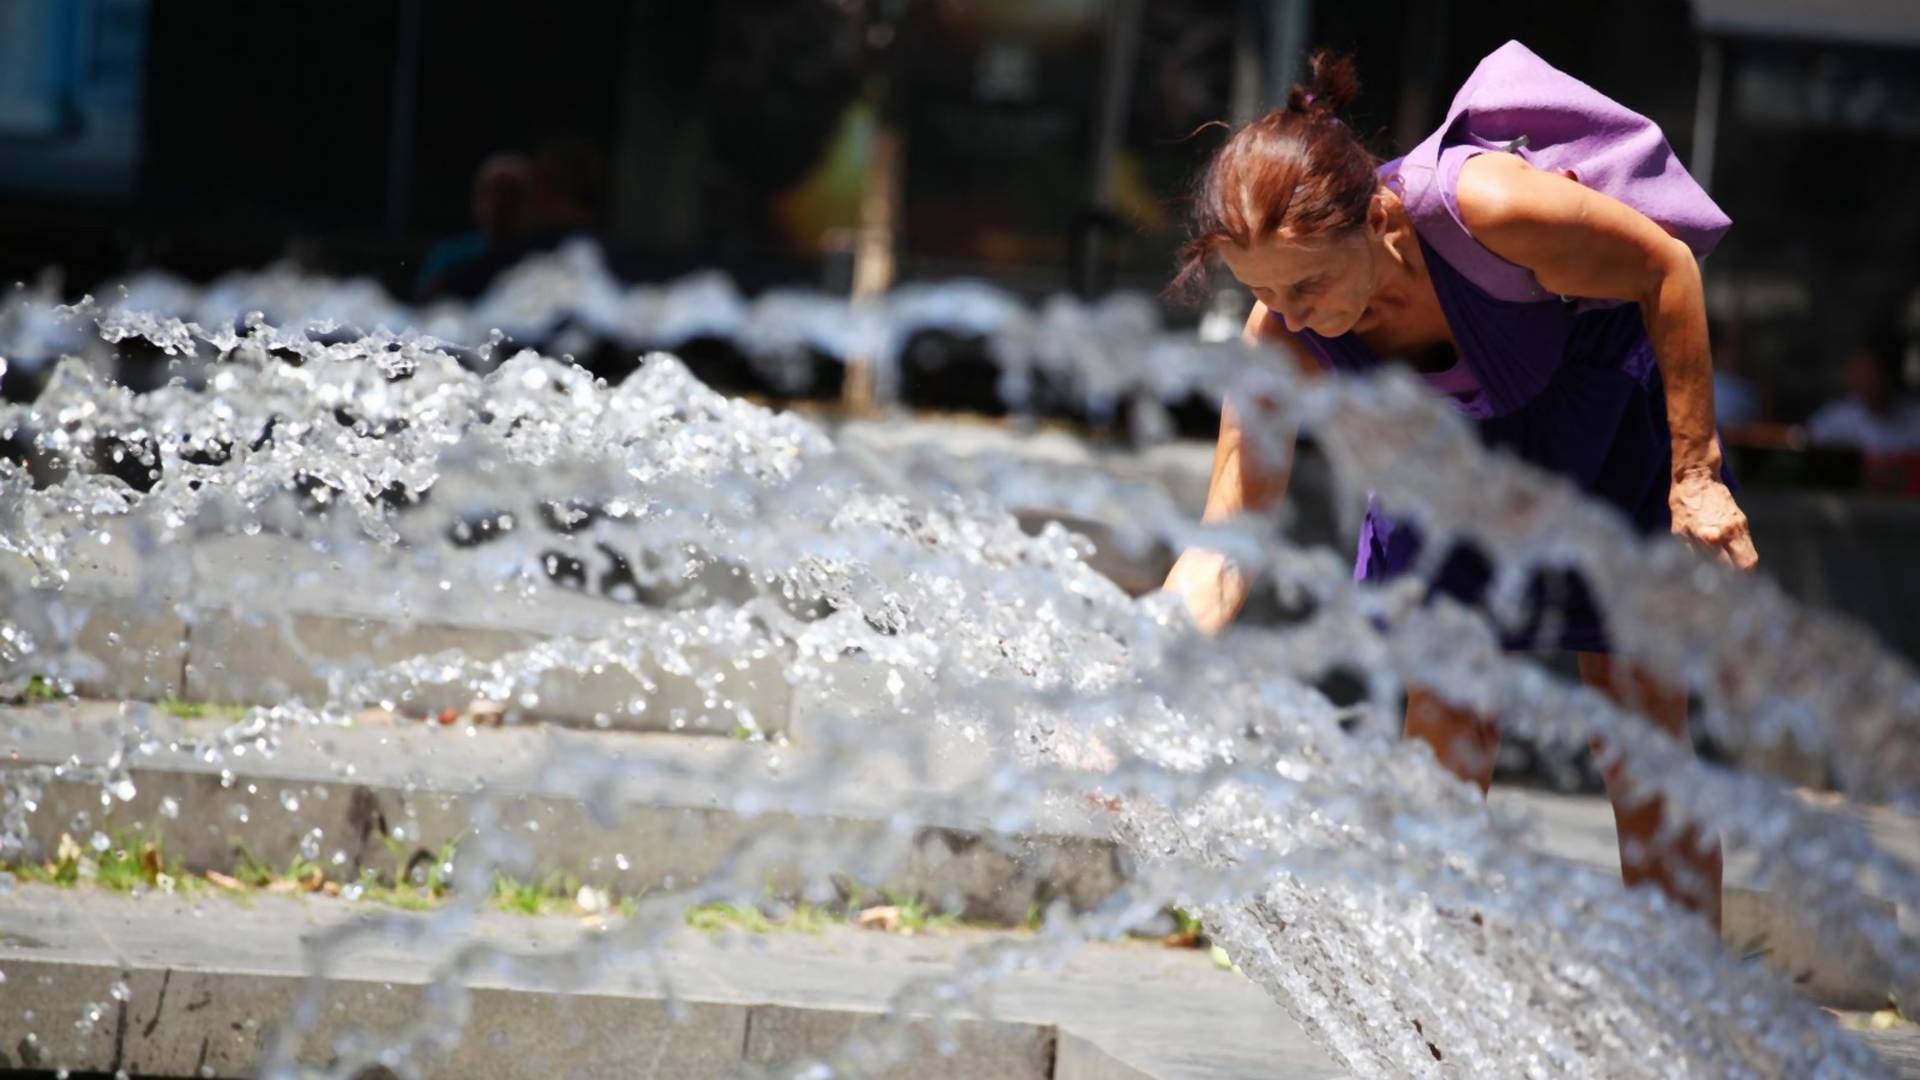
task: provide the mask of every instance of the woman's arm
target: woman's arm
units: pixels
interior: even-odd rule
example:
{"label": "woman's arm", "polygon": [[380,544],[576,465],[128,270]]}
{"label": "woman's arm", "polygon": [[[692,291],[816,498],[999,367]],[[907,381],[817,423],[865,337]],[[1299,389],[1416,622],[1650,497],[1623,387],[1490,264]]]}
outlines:
{"label": "woman's arm", "polygon": [[[1255,459],[1235,408],[1224,402],[1219,436],[1215,450],[1203,521],[1215,524],[1232,518],[1247,510],[1262,510],[1275,504],[1284,496],[1290,477],[1291,451],[1285,461],[1265,467]],[[1200,628],[1211,635],[1224,628],[1240,611],[1253,584],[1220,553],[1196,548],[1181,553],[1162,588],[1180,595]],[[1277,328],[1264,304],[1256,303],[1242,336],[1249,344],[1285,338],[1285,331]],[[1301,358],[1303,368],[1311,362]]]}
{"label": "woman's arm", "polygon": [[1711,362],[1703,291],[1698,265],[1687,245],[1632,208],[1561,175],[1532,168],[1515,155],[1492,153],[1473,156],[1461,169],[1457,191],[1462,220],[1474,238],[1494,253],[1532,271],[1543,287],[1560,295],[1638,302],[1665,388],[1672,447],[1671,507],[1673,533],[1701,543],[1731,565],[1747,570],[1758,564],[1745,517],[1721,480],[1721,450],[1715,431]]}

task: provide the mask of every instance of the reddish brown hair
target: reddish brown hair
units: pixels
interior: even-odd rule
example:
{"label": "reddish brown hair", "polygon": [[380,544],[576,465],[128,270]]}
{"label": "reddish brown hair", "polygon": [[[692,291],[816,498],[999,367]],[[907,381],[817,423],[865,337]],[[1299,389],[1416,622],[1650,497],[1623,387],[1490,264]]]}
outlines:
{"label": "reddish brown hair", "polygon": [[1285,226],[1301,236],[1341,232],[1363,224],[1377,183],[1376,160],[1337,115],[1358,92],[1359,84],[1351,58],[1322,49],[1312,55],[1309,81],[1292,86],[1285,106],[1240,129],[1217,151],[1193,190],[1188,239],[1177,256],[1178,271],[1169,291],[1191,293],[1205,276],[1208,259],[1225,242],[1242,247]]}

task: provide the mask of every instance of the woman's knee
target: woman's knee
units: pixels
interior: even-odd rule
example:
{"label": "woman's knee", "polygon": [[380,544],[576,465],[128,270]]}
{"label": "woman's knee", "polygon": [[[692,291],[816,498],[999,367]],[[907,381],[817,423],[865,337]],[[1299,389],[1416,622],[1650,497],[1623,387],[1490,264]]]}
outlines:
{"label": "woman's knee", "polygon": [[1426,742],[1441,764],[1460,778],[1478,784],[1483,791],[1489,789],[1500,742],[1500,732],[1495,723],[1474,711],[1453,706],[1428,692],[1416,689],[1409,692],[1404,735]]}

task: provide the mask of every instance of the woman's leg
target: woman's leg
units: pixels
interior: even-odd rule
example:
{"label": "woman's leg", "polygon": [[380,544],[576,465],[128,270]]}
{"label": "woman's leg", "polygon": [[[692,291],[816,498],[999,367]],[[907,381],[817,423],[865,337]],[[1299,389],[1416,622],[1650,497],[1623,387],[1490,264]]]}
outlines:
{"label": "woman's leg", "polygon": [[1450,705],[1424,690],[1413,688],[1409,692],[1404,735],[1409,738],[1417,738],[1427,743],[1440,763],[1462,779],[1477,784],[1484,794],[1490,788],[1501,735],[1496,724],[1474,712]]}
{"label": "woman's leg", "polygon": [[[1705,838],[1691,825],[1675,839],[1659,840],[1663,810],[1660,798],[1628,802],[1623,763],[1613,762],[1603,771],[1614,809],[1624,882],[1630,887],[1650,882],[1684,906],[1705,914],[1717,930],[1721,925],[1722,859],[1718,837]],[[1688,707],[1686,694],[1663,686],[1630,664],[1615,664],[1609,655],[1581,652],[1579,662],[1582,681],[1642,715],[1684,743],[1688,742]],[[1605,753],[1601,739],[1592,741],[1596,756]]]}
{"label": "woman's leg", "polygon": [[[1404,737],[1425,741],[1441,764],[1455,775],[1478,786],[1484,795],[1490,788],[1500,740],[1499,726],[1478,713],[1453,706],[1422,689],[1409,687]],[[1436,1060],[1444,1060],[1444,1054],[1436,1042],[1426,1036],[1422,1022],[1415,1018],[1412,1025]],[[1481,922],[1481,916],[1475,914],[1470,917],[1477,924]]]}

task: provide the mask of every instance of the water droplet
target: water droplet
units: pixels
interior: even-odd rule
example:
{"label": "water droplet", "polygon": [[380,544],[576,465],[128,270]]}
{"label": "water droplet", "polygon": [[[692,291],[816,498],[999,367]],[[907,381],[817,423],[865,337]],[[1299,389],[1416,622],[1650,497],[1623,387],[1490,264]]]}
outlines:
{"label": "water droplet", "polygon": [[162,816],[170,820],[178,818],[180,813],[180,805],[177,799],[171,795],[162,798],[159,807],[159,811]]}
{"label": "water droplet", "polygon": [[131,991],[126,981],[116,981],[111,985],[109,993],[114,1001],[125,1002],[131,1000]]}
{"label": "water droplet", "polygon": [[283,789],[279,796],[279,801],[283,808],[290,813],[296,813],[300,809],[301,801],[297,793],[291,789]]}

